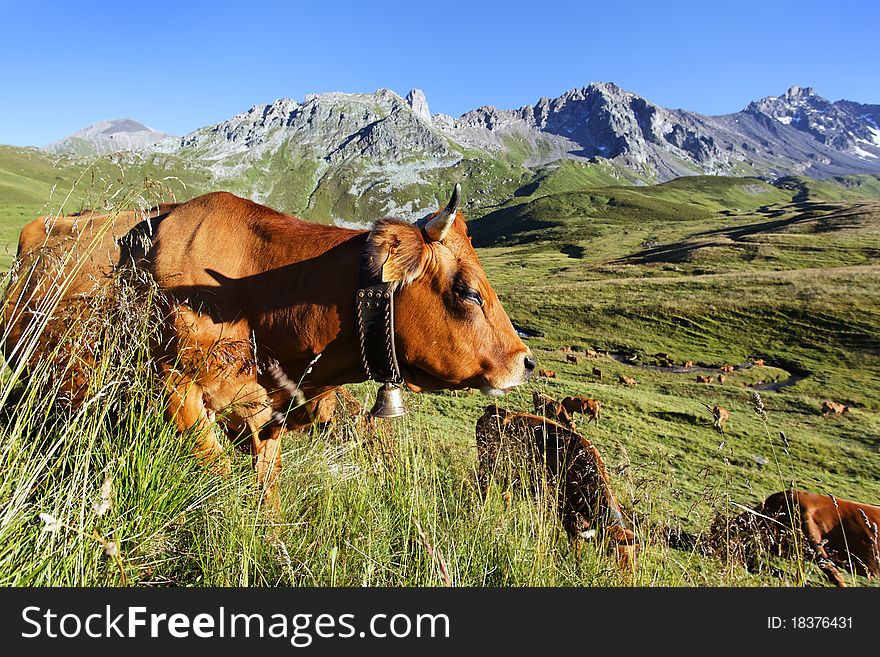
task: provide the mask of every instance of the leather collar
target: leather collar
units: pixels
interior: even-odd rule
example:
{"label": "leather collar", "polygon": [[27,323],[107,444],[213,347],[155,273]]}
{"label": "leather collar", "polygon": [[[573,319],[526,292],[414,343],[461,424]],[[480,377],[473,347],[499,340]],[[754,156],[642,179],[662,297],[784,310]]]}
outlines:
{"label": "leather collar", "polygon": [[381,267],[375,267],[366,249],[361,254],[356,295],[357,320],[359,344],[364,368],[367,378],[380,382],[403,383],[397,361],[394,336],[394,285],[381,280]]}

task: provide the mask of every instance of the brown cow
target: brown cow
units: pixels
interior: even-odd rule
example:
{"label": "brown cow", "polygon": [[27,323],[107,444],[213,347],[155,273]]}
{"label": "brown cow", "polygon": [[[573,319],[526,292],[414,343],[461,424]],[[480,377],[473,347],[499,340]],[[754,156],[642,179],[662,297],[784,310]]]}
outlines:
{"label": "brown cow", "polygon": [[821,412],[826,418],[832,415],[837,415],[849,412],[849,406],[839,403],[825,400],[827,401],[823,401]]}
{"label": "brown cow", "polygon": [[726,381],[726,377],[722,374],[717,375],[717,380],[720,385],[724,385]]}
{"label": "brown cow", "polygon": [[683,366],[686,370],[691,368],[692,366],[693,368],[693,362],[689,360],[685,362]]}
{"label": "brown cow", "polygon": [[513,488],[528,488],[536,495],[545,489],[556,496],[556,506],[564,528],[579,547],[579,540],[595,535],[595,527],[604,530],[614,548],[620,569],[629,570],[634,567],[637,547],[634,533],[627,526],[611,486],[603,458],[594,445],[571,428],[553,420],[535,415],[510,411],[489,404],[476,424],[476,436],[479,460],[479,477],[482,491],[486,495],[492,477]]}
{"label": "brown cow", "polygon": [[544,378],[556,378],[556,374],[555,371],[547,369],[539,369],[538,376]]}
{"label": "brown cow", "polygon": [[636,380],[632,378],[625,375],[619,375],[618,379],[620,383],[630,386],[638,385],[637,384]]}
{"label": "brown cow", "polygon": [[713,382],[714,380],[712,376],[710,375],[697,375],[696,378],[696,382],[701,383],[705,383],[709,384]]}
{"label": "brown cow", "polygon": [[[160,216],[175,206],[167,204],[146,212],[127,211],[103,215],[88,211],[69,216],[46,216],[31,221],[21,231],[18,244],[18,256],[12,270],[13,274],[5,293],[3,313],[4,334],[3,353],[11,367],[54,358],[57,368],[66,375],[58,381],[57,401],[78,407],[88,396],[96,347],[104,320],[118,304],[115,296],[121,283],[115,273],[121,251],[116,239],[144,220]],[[77,335],[70,335],[70,326],[77,326]]]}
{"label": "brown cow", "polygon": [[533,393],[533,405],[535,413],[546,417],[566,426],[574,428],[574,422],[570,414],[560,402],[550,396],[535,390]]}
{"label": "brown cow", "polygon": [[820,567],[831,582],[842,587],[846,585],[837,565],[849,572],[870,577],[880,577],[880,558],[878,554],[878,527],[880,523],[880,507],[829,496],[791,489],[787,491],[774,493],[753,510],[757,515],[752,522],[762,532],[768,535],[779,548],[787,546],[792,532],[804,538],[813,552],[818,555]]}
{"label": "brown cow", "polygon": [[753,365],[757,367],[764,367],[766,362],[762,359],[755,359],[757,360],[753,361]]}
{"label": "brown cow", "polygon": [[730,418],[730,411],[723,407],[717,405],[713,407],[703,404],[711,411],[714,421],[713,425],[720,433],[724,433],[724,423]]}
{"label": "brown cow", "polygon": [[566,357],[567,362],[578,364],[579,360],[577,356],[572,354],[567,354]]}
{"label": "brown cow", "polygon": [[[228,471],[227,458],[210,425],[215,416],[230,435],[249,437],[258,475],[272,498],[280,466],[280,437],[285,429],[307,426],[319,401],[340,385],[368,379],[359,344],[355,295],[360,273],[370,281],[379,281],[395,299],[394,338],[401,376],[411,390],[479,388],[488,395],[499,395],[528,379],[536,362],[516,333],[473,250],[459,206],[461,189],[457,186],[447,207],[414,224],[391,218],[381,219],[368,231],[311,223],[224,192],[206,194],[137,224],[123,240],[127,245],[148,236],[146,247],[106,248],[77,240],[71,260],[83,263],[92,254],[101,261],[91,269],[113,269],[131,259],[152,276],[161,291],[162,332],[154,354],[164,380],[168,415],[181,431],[194,429],[197,455]],[[5,321],[14,328],[4,345],[4,355],[13,362],[24,355],[18,345],[49,295],[60,295],[61,305],[75,303],[51,277],[21,276],[6,298]],[[33,238],[22,233],[20,257],[48,242],[60,246],[50,230],[48,240]],[[98,218],[86,218],[79,232],[99,234]],[[70,271],[76,290],[95,285]],[[130,223],[107,229],[115,238],[126,234]],[[291,411],[292,399],[305,401]]]}
{"label": "brown cow", "polygon": [[376,430],[378,418],[374,418],[364,407],[362,403],[349,391],[343,385],[335,389],[334,394],[324,396],[317,405],[314,413],[315,417],[315,424],[332,430],[334,425],[342,421],[351,421],[358,432],[371,432]]}
{"label": "brown cow", "polygon": [[598,352],[595,350],[591,348],[587,348],[585,352],[588,357],[591,358],[598,358]]}
{"label": "brown cow", "polygon": [[390,470],[394,468],[395,440],[395,429],[393,420],[373,417],[358,399],[344,386],[339,386],[333,393],[322,397],[314,412],[316,428],[326,432],[328,436],[340,442],[349,441],[355,442],[363,446],[367,455],[377,464],[382,465]]}
{"label": "brown cow", "polygon": [[734,366],[729,364],[725,364],[720,367],[719,368],[720,371],[726,373],[730,373],[734,371],[735,370]]}
{"label": "brown cow", "polygon": [[581,396],[568,396],[563,398],[560,402],[569,415],[577,412],[588,416],[587,424],[593,420],[598,427],[601,408],[601,401]]}
{"label": "brown cow", "polygon": [[533,403],[536,414],[540,414],[564,425],[576,429],[573,417],[573,413],[580,413],[588,416],[588,423],[592,420],[598,425],[601,408],[600,401],[581,396],[568,396],[559,401],[543,393],[534,390],[533,395]]}
{"label": "brown cow", "polygon": [[603,374],[601,369],[599,368],[594,367],[593,369],[592,367],[592,375],[601,380],[603,378]]}
{"label": "brown cow", "polygon": [[563,346],[560,350],[564,353],[570,353],[572,352],[572,348],[569,346]]}

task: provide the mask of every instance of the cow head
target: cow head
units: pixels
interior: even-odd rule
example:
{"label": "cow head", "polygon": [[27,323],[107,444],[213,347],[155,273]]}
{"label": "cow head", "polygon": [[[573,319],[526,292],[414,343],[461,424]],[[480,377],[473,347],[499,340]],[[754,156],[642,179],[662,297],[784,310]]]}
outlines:
{"label": "cow head", "polygon": [[456,185],[452,198],[445,208],[415,224],[393,219],[380,219],[368,236],[366,248],[372,253],[371,261],[381,268],[382,281],[395,284],[395,341],[401,372],[409,387],[415,391],[446,388],[477,388],[489,395],[501,395],[509,388],[527,382],[536,364],[530,351],[517,335],[495,292],[491,286],[467,235],[465,222],[459,211],[460,187]]}

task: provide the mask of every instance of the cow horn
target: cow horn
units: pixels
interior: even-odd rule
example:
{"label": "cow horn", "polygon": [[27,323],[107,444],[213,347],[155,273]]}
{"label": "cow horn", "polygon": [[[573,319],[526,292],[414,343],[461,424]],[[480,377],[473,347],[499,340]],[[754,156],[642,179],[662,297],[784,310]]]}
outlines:
{"label": "cow horn", "polygon": [[454,220],[457,213],[461,198],[461,187],[459,183],[456,183],[449,201],[445,208],[426,222],[424,229],[427,235],[434,241],[442,241],[446,235]]}

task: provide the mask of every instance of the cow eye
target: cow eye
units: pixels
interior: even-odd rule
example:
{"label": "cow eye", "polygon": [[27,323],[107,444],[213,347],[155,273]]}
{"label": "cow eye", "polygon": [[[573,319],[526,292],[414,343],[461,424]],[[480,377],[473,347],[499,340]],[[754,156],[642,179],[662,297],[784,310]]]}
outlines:
{"label": "cow eye", "polygon": [[481,307],[483,306],[484,302],[479,292],[475,290],[471,289],[466,289],[462,294],[462,298],[466,300],[476,304]]}
{"label": "cow eye", "polygon": [[456,296],[463,301],[473,303],[480,307],[484,306],[484,301],[479,291],[469,285],[466,281],[464,277],[459,275],[456,278],[453,285],[453,290]]}

